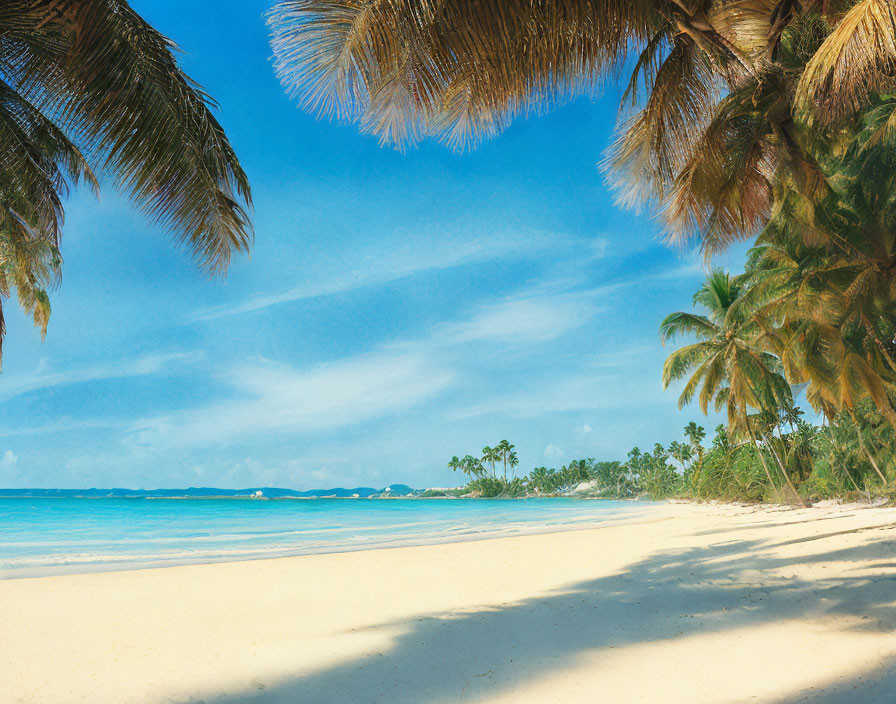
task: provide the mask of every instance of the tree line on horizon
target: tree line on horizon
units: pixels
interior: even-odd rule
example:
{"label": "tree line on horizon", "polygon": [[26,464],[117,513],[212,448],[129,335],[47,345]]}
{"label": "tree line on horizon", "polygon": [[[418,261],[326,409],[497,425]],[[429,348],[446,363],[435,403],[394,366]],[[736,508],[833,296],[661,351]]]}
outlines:
{"label": "tree line on horizon", "polygon": [[463,458],[453,457],[447,466],[468,476],[468,482],[454,491],[454,495],[487,498],[510,498],[569,495],[613,499],[647,498],[655,500],[678,498],[748,502],[779,502],[802,503],[833,498],[856,500],[896,497],[892,469],[896,464],[896,437],[891,426],[878,415],[872,405],[864,402],[852,414],[821,424],[808,423],[795,405],[773,417],[766,414],[762,419],[764,440],[756,442],[720,423],[710,439],[704,427],[692,421],[683,429],[683,437],[664,446],[656,442],[650,451],[633,447],[624,460],[575,459],[560,468],[535,467],[524,475],[505,478],[490,470],[480,459],[468,455]]}

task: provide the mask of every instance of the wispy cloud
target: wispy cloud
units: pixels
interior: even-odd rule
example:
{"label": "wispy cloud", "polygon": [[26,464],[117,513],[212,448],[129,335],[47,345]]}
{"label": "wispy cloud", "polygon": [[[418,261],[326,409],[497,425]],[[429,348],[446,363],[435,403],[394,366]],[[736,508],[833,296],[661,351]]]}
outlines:
{"label": "wispy cloud", "polygon": [[57,434],[98,430],[123,429],[129,427],[129,422],[121,419],[116,420],[104,419],[83,419],[63,418],[52,422],[38,425],[19,427],[5,427],[0,430],[0,437],[9,437],[43,435]]}
{"label": "wispy cloud", "polygon": [[132,436],[138,446],[177,446],[218,444],[274,431],[297,433],[347,426],[398,410],[407,410],[444,389],[451,382],[452,372],[437,367],[421,355],[374,353],[346,359],[336,363],[311,369],[301,369],[264,361],[236,366],[221,378],[239,398],[187,411],[145,419],[133,425]]}
{"label": "wispy cloud", "polygon": [[588,321],[598,310],[595,300],[602,291],[589,290],[584,292],[537,294],[523,294],[483,306],[469,320],[439,325],[434,332],[433,339],[444,345],[454,345],[475,342],[492,341],[522,344],[552,340]]}
{"label": "wispy cloud", "polygon": [[199,351],[147,355],[128,361],[118,363],[69,369],[52,369],[40,364],[34,372],[16,376],[5,377],[0,385],[0,400],[5,400],[38,390],[115,379],[155,375],[174,367],[195,363],[203,358],[203,353]]}
{"label": "wispy cloud", "polygon": [[635,407],[646,408],[663,400],[658,394],[659,382],[645,377],[635,380],[628,374],[596,376],[593,370],[579,368],[567,370],[561,376],[537,382],[520,391],[493,395],[452,410],[446,416],[453,421],[490,415],[519,418],[538,418],[553,414],[590,410],[618,410]]}
{"label": "wispy cloud", "polygon": [[198,311],[191,316],[190,321],[204,321],[256,312],[279,304],[335,295],[369,287],[386,284],[421,274],[507,258],[518,258],[530,256],[548,246],[557,247],[571,242],[566,236],[547,233],[535,232],[509,235],[491,234],[487,237],[468,239],[436,234],[423,238],[411,238],[406,242],[343,256],[322,270],[302,273],[305,279],[285,290],[261,294],[237,305],[223,305]]}
{"label": "wispy cloud", "polygon": [[293,434],[345,427],[394,413],[406,413],[416,405],[444,393],[474,360],[484,344],[524,347],[542,344],[586,323],[595,314],[602,289],[568,293],[523,293],[480,306],[466,319],[439,324],[426,336],[381,345],[370,352],[306,370],[267,361],[236,365],[217,376],[231,400],[220,401],[198,408],[142,419],[130,429],[136,447],[159,446],[204,446],[254,436],[274,431]]}

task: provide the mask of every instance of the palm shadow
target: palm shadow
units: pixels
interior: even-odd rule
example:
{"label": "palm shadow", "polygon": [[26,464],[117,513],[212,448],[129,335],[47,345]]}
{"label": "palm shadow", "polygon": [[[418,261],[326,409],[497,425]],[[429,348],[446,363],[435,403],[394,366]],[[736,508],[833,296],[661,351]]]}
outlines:
{"label": "palm shadow", "polygon": [[[809,582],[772,575],[759,586],[747,580],[744,575],[817,562],[856,562],[881,556],[872,547],[862,546],[790,559],[772,556],[768,541],[732,540],[709,548],[662,552],[632,565],[622,573],[575,584],[561,591],[498,608],[459,614],[443,613],[402,624],[380,624],[404,629],[388,650],[365,655],[330,668],[289,679],[259,691],[242,691],[203,700],[205,704],[276,703],[329,704],[380,702],[391,704],[476,701],[492,695],[525,690],[526,683],[565,666],[583,652],[774,623],[783,619],[845,615],[854,616],[860,630],[889,635],[896,627],[896,576],[879,572],[872,577],[858,575]],[[811,694],[814,702],[892,702],[896,675],[885,670],[885,680],[845,683],[840,698],[819,698],[818,691]],[[867,688],[852,697],[849,686]]]}

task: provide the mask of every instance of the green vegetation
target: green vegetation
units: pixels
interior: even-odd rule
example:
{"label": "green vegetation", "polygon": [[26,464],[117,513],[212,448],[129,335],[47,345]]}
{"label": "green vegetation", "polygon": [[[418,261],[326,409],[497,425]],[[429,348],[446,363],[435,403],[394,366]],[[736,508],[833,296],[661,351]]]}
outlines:
{"label": "green vegetation", "polygon": [[250,203],[249,183],[223,130],[210,110],[211,98],[178,68],[172,44],[121,0],[61,3],[54,0],[4,0],[0,5],[0,273],[0,346],[5,330],[1,305],[14,288],[21,305],[45,333],[51,309],[47,290],[61,275],[60,245],[64,198],[70,186],[84,182],[96,193],[99,185],[93,170],[108,174],[147,216],[167,228],[192,251],[197,262],[212,272],[225,269],[233,252],[248,250],[252,232],[243,206]]}
{"label": "green vegetation", "polygon": [[[684,429],[684,437],[666,447],[656,443],[651,453],[632,448],[625,462],[574,461],[558,470],[538,466],[525,477],[497,478],[493,459],[511,455],[513,446],[503,440],[496,450],[484,447],[483,458],[453,458],[450,465],[472,477],[464,491],[482,497],[565,494],[579,488],[579,493],[605,497],[689,497],[705,499],[800,502],[835,497],[896,497],[896,415],[892,406],[896,384],[896,325],[895,288],[879,265],[848,263],[829,245],[817,245],[809,255],[804,245],[778,244],[780,222],[775,219],[761,235],[748,260],[746,273],[735,277],[716,269],[693,297],[697,312],[673,312],[660,324],[663,341],[686,335],[692,341],[671,353],[663,369],[663,385],[681,384],[680,407],[696,399],[702,411],[726,411],[728,425],[719,425],[707,449],[704,429],[692,421]],[[872,223],[855,230],[843,229],[842,239],[855,242],[876,232]],[[802,392],[820,419],[810,424],[794,399]],[[788,246],[801,252],[798,259],[788,253]],[[491,462],[491,475],[482,462]]]}
{"label": "green vegetation", "polygon": [[[719,424],[707,448],[701,442],[706,436],[704,428],[691,421],[684,429],[683,441],[672,441],[666,448],[657,443],[649,453],[633,447],[625,461],[596,461],[592,458],[573,461],[558,469],[537,466],[524,476],[507,479],[489,473],[479,460],[473,459],[478,470],[470,474],[470,481],[453,495],[489,498],[572,495],[613,499],[648,498],[652,499],[681,498],[748,502],[813,501],[834,498],[865,500],[875,497],[896,498],[896,434],[871,404],[866,403],[823,424],[810,424],[803,419],[800,409],[793,407],[776,416],[750,416],[750,423],[761,429],[764,440],[755,441],[748,435]],[[448,466],[455,468],[454,457]]]}

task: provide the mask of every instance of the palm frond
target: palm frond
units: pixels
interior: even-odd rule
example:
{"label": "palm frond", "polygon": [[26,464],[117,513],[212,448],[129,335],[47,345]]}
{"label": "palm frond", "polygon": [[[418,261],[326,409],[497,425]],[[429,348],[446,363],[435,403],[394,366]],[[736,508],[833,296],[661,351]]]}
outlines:
{"label": "palm frond", "polygon": [[889,0],[861,0],[845,14],[808,63],[799,83],[796,100],[797,106],[820,124],[827,126],[842,122],[870,103],[871,96],[896,88],[893,66],[896,61],[896,21],[893,3]]}
{"label": "palm frond", "polygon": [[71,0],[63,5],[55,0],[9,0],[0,7],[0,27],[3,37],[0,49],[0,73],[14,91],[71,136],[88,158],[96,158],[149,217],[170,230],[191,249],[198,262],[213,272],[225,269],[233,252],[247,250],[252,234],[244,205],[251,202],[248,181],[223,130],[212,114],[210,98],[177,66],[173,44],[148,24],[122,0]]}
{"label": "palm frond", "polygon": [[658,10],[668,5],[662,0],[633,3],[622,0],[460,0],[449,2],[432,0],[287,0],[276,5],[269,16],[277,72],[289,93],[305,108],[317,114],[355,121],[385,142],[409,147],[426,136],[437,136],[457,149],[499,132],[516,114],[541,111],[577,95],[590,94],[601,86],[607,70],[619,64],[633,41],[649,41],[662,19]]}
{"label": "palm frond", "polygon": [[706,317],[686,312],[677,312],[669,315],[661,322],[660,333],[663,343],[683,334],[693,334],[705,339],[718,333],[718,327]]}
{"label": "palm frond", "polygon": [[700,365],[715,353],[710,343],[700,342],[681,348],[669,355],[664,364],[662,375],[663,389],[667,388],[672,381],[680,378],[694,367]]}
{"label": "palm frond", "polygon": [[[635,207],[652,202],[662,202],[677,175],[692,156],[697,141],[711,115],[721,87],[708,58],[691,40],[679,38],[653,75],[648,98],[644,107],[622,126],[616,139],[609,150],[603,166],[616,193],[618,202],[627,207]],[[638,83],[634,74],[629,89],[635,95],[631,86]],[[640,70],[636,64],[635,75]]]}

